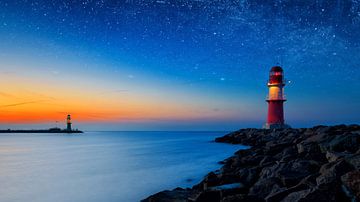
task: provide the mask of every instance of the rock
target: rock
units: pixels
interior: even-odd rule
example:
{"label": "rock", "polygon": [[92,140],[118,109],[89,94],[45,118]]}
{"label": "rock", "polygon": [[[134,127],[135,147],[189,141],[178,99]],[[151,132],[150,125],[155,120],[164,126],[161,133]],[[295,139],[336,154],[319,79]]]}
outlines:
{"label": "rock", "polygon": [[141,201],[142,202],[186,202],[188,201],[188,197],[191,195],[192,191],[189,189],[188,189],[177,188],[171,191],[163,191],[153,195]]}
{"label": "rock", "polygon": [[301,158],[315,160],[321,162],[325,162],[327,161],[326,156],[321,149],[320,145],[316,142],[311,142],[313,141],[308,142],[306,142],[310,140],[306,140],[296,145],[297,147],[298,152]]}
{"label": "rock", "polygon": [[220,185],[220,180],[218,176],[213,172],[211,172],[207,175],[206,175],[202,183],[201,184],[203,185],[202,189],[205,190],[209,187]]}
{"label": "rock", "polygon": [[278,178],[275,178],[274,177],[270,178],[262,179],[256,182],[253,187],[251,187],[249,191],[249,195],[258,197],[263,198],[272,193],[274,193],[283,190],[284,188],[282,185],[282,184]]}
{"label": "rock", "polygon": [[331,183],[337,180],[339,180],[342,175],[348,172],[353,169],[353,167],[343,160],[338,161],[329,163],[328,163],[324,165],[320,168],[320,174],[322,174],[318,177],[316,179],[318,185],[323,184]]}
{"label": "rock", "polygon": [[295,186],[297,184],[304,178],[311,175],[315,174],[318,170],[319,169],[319,165],[316,161],[306,160],[298,160],[298,159],[288,163],[284,166],[282,170],[280,170],[277,174],[281,181],[284,186],[289,187]]}
{"label": "rock", "polygon": [[312,128],[313,131],[319,134],[323,134],[327,133],[330,129],[330,127],[322,125],[318,125],[320,126],[316,126]]}
{"label": "rock", "polygon": [[243,168],[238,171],[237,171],[236,175],[239,176],[239,181],[243,183],[248,186],[254,184],[258,178],[258,175],[260,171],[260,167],[255,167],[251,168]]}
{"label": "rock", "polygon": [[297,150],[295,146],[292,146],[288,147],[284,149],[283,150],[279,155],[277,158],[281,160],[279,161],[286,162],[292,160],[298,157],[298,155],[296,154],[298,154]]}
{"label": "rock", "polygon": [[276,159],[274,157],[270,156],[266,156],[260,161],[259,165],[262,166],[267,166],[275,163]]}
{"label": "rock", "polygon": [[238,201],[245,202],[265,202],[265,200],[261,198],[254,196],[249,196],[245,194],[239,194],[231,196],[224,197],[224,199],[220,202],[240,202]]}
{"label": "rock", "polygon": [[345,174],[341,177],[341,180],[345,186],[343,187],[349,191],[345,193],[349,196],[348,197],[353,199],[356,198],[356,200],[360,200],[360,171],[358,170],[354,170],[356,171],[352,171]]}
{"label": "rock", "polygon": [[348,134],[337,135],[336,137],[326,144],[327,148],[331,151],[338,152],[342,152],[346,151],[352,153],[354,153],[359,149],[360,137],[359,135],[351,133],[346,133]]}
{"label": "rock", "polygon": [[305,189],[307,190],[303,190],[291,193],[282,200],[280,201],[283,202],[296,202],[303,201],[303,198],[312,190],[308,189]]}
{"label": "rock", "polygon": [[285,149],[283,148],[286,148],[292,145],[289,143],[277,144],[273,142],[270,142],[270,144],[267,144],[264,149],[265,156],[266,155],[274,155],[280,153]]}
{"label": "rock", "polygon": [[219,190],[207,190],[205,191],[200,193],[196,199],[195,198],[195,202],[220,202],[221,198],[222,198],[221,193],[221,191]]}
{"label": "rock", "polygon": [[273,193],[268,195],[265,199],[268,202],[276,202],[280,201],[285,198],[285,197],[291,193],[307,189],[309,188],[309,186],[303,183],[301,183],[296,186],[286,189]]}
{"label": "rock", "polygon": [[289,161],[291,162],[278,163],[272,166],[267,167],[263,168],[263,169],[260,174],[260,179],[273,178],[278,178],[281,182],[283,186],[290,187],[295,185],[299,183],[301,179],[318,171],[319,167],[319,165],[317,162],[309,160],[301,160],[295,159],[297,160]]}
{"label": "rock", "polygon": [[325,202],[338,201],[344,202],[360,200],[360,125],[338,125],[336,126],[318,126],[311,128],[262,130],[264,129],[242,129],[216,139],[216,142],[247,145],[252,147],[237,152],[232,156],[223,161],[222,168],[205,176],[201,182],[190,189],[176,189],[172,191],[164,191],[149,197],[143,201],[162,202],[172,201],[211,202],[247,202],[254,201],[269,202],[282,201],[286,202],[305,201]]}
{"label": "rock", "polygon": [[350,155],[345,157],[345,161],[347,162],[355,168],[355,169],[360,170],[360,154],[353,154],[355,155]]}
{"label": "rock", "polygon": [[340,185],[336,183],[331,183],[329,184],[323,184],[309,189],[303,190],[296,192],[294,192],[290,194],[281,201],[283,202],[313,202],[313,201],[320,202],[347,202],[348,200],[342,191]]}
{"label": "rock", "polygon": [[329,162],[333,162],[339,160],[339,159],[344,157],[348,155],[347,153],[343,153],[335,152],[327,151],[326,153],[326,157]]}

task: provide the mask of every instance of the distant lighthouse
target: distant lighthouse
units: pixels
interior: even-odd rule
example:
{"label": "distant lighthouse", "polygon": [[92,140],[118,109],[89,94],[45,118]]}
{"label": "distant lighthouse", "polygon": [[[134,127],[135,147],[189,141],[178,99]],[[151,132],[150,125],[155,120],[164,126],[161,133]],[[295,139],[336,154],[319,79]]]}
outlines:
{"label": "distant lighthouse", "polygon": [[70,113],[67,117],[67,131],[72,131],[72,126],[71,128],[72,123],[71,122],[71,118]]}
{"label": "distant lighthouse", "polygon": [[271,68],[269,80],[267,85],[269,89],[269,93],[266,100],[268,103],[268,112],[267,121],[264,127],[265,129],[288,128],[289,128],[289,126],[285,124],[284,117],[284,113],[283,104],[286,100],[284,93],[284,87],[285,85],[283,69],[279,66],[275,66]]}

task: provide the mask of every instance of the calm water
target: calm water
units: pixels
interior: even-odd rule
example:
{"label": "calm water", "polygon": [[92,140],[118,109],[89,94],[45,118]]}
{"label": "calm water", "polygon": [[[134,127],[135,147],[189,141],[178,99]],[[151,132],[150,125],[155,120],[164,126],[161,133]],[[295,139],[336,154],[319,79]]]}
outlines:
{"label": "calm water", "polygon": [[153,193],[166,189],[172,189],[179,186],[190,187],[196,183],[208,172],[221,167],[216,163],[231,155],[242,146],[237,146],[210,142],[215,138],[226,133],[200,132],[89,132],[79,135],[39,134],[0,134],[0,202],[26,201],[47,202],[110,202],[114,201],[121,202],[129,202],[138,201]]}

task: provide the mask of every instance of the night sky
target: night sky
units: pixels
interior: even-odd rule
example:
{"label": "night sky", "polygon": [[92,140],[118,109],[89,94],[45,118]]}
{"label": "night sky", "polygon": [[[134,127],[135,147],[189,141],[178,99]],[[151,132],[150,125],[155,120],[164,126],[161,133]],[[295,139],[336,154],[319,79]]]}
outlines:
{"label": "night sky", "polygon": [[0,124],[2,128],[11,127],[25,128],[52,126],[58,121],[61,128],[67,113],[71,113],[76,126],[85,130],[231,130],[243,127],[261,127],[266,120],[267,106],[265,99],[268,90],[266,84],[270,68],[278,64],[284,68],[287,83],[285,91],[288,100],[285,104],[285,120],[293,127],[313,126],[319,124],[360,123],[360,0],[253,0],[224,0],[216,1],[194,0],[166,0],[86,1],[66,0],[62,1],[0,0]]}

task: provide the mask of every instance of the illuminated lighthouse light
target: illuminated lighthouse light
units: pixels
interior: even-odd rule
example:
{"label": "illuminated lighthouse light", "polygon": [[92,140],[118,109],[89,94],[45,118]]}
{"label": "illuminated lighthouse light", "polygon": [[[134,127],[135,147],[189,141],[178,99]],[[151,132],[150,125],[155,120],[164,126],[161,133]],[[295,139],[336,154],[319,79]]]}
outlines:
{"label": "illuminated lighthouse light", "polygon": [[269,93],[266,100],[268,103],[268,115],[266,124],[264,126],[265,129],[288,128],[290,127],[285,123],[284,119],[284,115],[283,104],[286,100],[284,93],[285,79],[284,81],[283,69],[279,66],[275,66],[271,68],[270,73],[270,77],[268,83]]}

